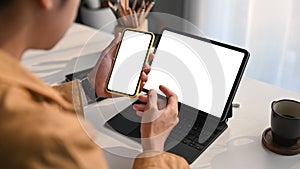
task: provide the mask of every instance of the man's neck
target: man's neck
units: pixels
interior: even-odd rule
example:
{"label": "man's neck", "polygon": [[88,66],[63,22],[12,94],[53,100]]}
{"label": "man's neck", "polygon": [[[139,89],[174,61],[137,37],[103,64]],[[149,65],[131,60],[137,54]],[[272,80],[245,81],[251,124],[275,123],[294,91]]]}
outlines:
{"label": "man's neck", "polygon": [[26,36],[26,32],[25,29],[20,28],[17,32],[16,30],[15,33],[9,33],[13,31],[8,30],[4,30],[0,28],[0,49],[8,53],[13,57],[19,60],[21,60],[21,58],[24,52],[27,48]]}

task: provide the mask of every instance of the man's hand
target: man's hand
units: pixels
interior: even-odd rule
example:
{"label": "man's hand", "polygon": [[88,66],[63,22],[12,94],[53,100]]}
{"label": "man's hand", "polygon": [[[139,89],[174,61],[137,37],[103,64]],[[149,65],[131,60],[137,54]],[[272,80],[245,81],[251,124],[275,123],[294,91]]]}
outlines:
{"label": "man's hand", "polygon": [[[107,79],[112,65],[113,59],[115,55],[117,47],[121,39],[121,34],[119,33],[106,49],[102,52],[101,56],[97,62],[96,66],[93,69],[88,75],[89,78],[91,83],[95,88],[95,90],[97,94],[97,96],[102,97],[112,97],[112,94],[106,92],[105,88],[106,82]],[[141,74],[141,80],[142,80],[140,89],[142,89],[148,79],[148,75],[151,69],[148,63],[145,63],[143,68],[143,72]],[[150,62],[154,57],[154,54],[150,54],[149,59]]]}
{"label": "man's hand", "polygon": [[142,117],[141,131],[141,135],[142,145],[144,151],[149,150],[163,151],[165,142],[170,133],[174,126],[179,122],[178,115],[178,99],[176,94],[166,87],[161,85],[159,88],[165,94],[168,99],[168,103],[164,108],[160,102],[158,102],[157,93],[153,90],[149,90],[148,95],[143,95],[139,96],[139,100],[148,104],[136,104],[132,106],[136,111],[138,115]]}

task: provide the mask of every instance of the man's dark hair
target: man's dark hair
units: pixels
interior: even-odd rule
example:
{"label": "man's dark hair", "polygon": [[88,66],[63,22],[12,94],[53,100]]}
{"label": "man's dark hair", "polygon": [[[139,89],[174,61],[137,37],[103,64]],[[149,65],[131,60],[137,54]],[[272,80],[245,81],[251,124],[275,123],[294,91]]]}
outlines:
{"label": "man's dark hair", "polygon": [[[10,5],[16,1],[14,0],[0,0],[0,8],[6,7]],[[66,1],[67,0],[61,0],[61,2],[63,5]]]}
{"label": "man's dark hair", "polygon": [[13,3],[14,0],[0,0],[0,8],[10,5],[12,3]]}

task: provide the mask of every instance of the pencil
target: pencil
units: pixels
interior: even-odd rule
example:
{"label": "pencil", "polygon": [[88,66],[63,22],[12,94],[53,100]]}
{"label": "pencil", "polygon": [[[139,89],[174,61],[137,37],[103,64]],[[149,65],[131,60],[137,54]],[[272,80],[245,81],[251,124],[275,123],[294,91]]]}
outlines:
{"label": "pencil", "polygon": [[119,12],[121,17],[123,17],[127,14],[126,13],[122,5],[122,4],[121,0],[118,4],[118,6]]}
{"label": "pencil", "polygon": [[137,12],[137,13],[141,13],[145,5],[145,1],[143,0]]}
{"label": "pencil", "polygon": [[135,0],[133,1],[132,10],[136,11],[135,10],[137,2],[137,0]]}
{"label": "pencil", "polygon": [[136,26],[137,27],[141,26],[140,25],[138,20],[136,11],[134,10],[133,12],[134,22]]}
{"label": "pencil", "polygon": [[144,21],[145,17],[144,16],[145,9],[144,7],[139,15],[139,23],[141,26]]}
{"label": "pencil", "polygon": [[133,27],[131,28],[136,27],[134,23],[133,14],[131,10],[131,8],[127,8],[129,9],[127,10],[129,14],[128,16],[127,14],[127,16],[129,20],[128,22],[129,26],[129,27]]}
{"label": "pencil", "polygon": [[120,25],[125,26],[124,21],[124,17],[122,17],[119,11],[120,11],[118,8],[116,14],[117,12],[117,19]]}
{"label": "pencil", "polygon": [[145,5],[147,7],[149,5],[150,1],[147,1]]}
{"label": "pencil", "polygon": [[149,13],[154,5],[156,3],[154,1],[152,2],[148,5],[144,15],[145,19]]}
{"label": "pencil", "polygon": [[111,1],[108,1],[108,5],[114,14],[116,18],[118,18],[117,11],[117,10],[113,4],[112,5]]}
{"label": "pencil", "polygon": [[120,2],[122,7],[123,6],[126,4],[125,0],[119,0],[119,4]]}
{"label": "pencil", "polygon": [[[155,1],[153,0],[146,0],[148,1],[143,0],[138,8],[137,7],[137,0],[133,0],[132,6],[130,8],[129,0],[118,0],[116,6],[117,4],[117,7],[112,4],[111,0],[108,0],[108,5],[118,20],[119,24],[125,27],[129,27],[136,28],[142,25],[146,18],[149,13],[153,7],[155,3]],[[135,10],[136,8],[138,9],[136,10]]]}
{"label": "pencil", "polygon": [[128,10],[129,8],[129,0],[125,0],[125,9]]}

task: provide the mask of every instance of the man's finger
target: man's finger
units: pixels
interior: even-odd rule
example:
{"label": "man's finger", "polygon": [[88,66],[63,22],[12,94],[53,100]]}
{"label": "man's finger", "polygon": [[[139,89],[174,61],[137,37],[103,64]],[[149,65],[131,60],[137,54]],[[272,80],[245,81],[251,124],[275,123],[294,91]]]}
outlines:
{"label": "man's finger", "polygon": [[150,91],[149,89],[148,96],[148,101],[146,107],[148,108],[152,108],[157,109],[157,94],[155,90],[151,89]]}
{"label": "man's finger", "polygon": [[140,76],[142,81],[145,82],[148,80],[148,77],[146,73],[144,72],[142,72]]}
{"label": "man's finger", "polygon": [[134,110],[139,111],[144,111],[146,106],[145,104],[134,104],[133,107]]}
{"label": "man's finger", "polygon": [[148,60],[148,62],[150,62],[154,59],[155,55],[152,53],[150,53]]}
{"label": "man's finger", "polygon": [[139,97],[139,101],[146,103],[148,102],[148,96],[146,95],[140,95]]}
{"label": "man's finger", "polygon": [[147,82],[142,81],[140,85],[139,93],[140,92],[143,90],[143,89],[146,83]]}
{"label": "man's finger", "polygon": [[168,104],[170,104],[176,106],[178,105],[178,99],[177,95],[168,88],[166,86],[162,85],[160,85],[159,88],[166,96],[168,99]]}
{"label": "man's finger", "polygon": [[143,112],[141,111],[136,111],[136,114],[141,117],[143,116]]}
{"label": "man's finger", "polygon": [[147,74],[149,74],[149,73],[151,70],[151,68],[149,64],[154,58],[154,54],[152,53],[150,53],[148,60],[149,61],[145,63],[143,67],[143,71]]}
{"label": "man's finger", "polygon": [[145,63],[143,68],[143,72],[146,72],[144,73],[149,74],[151,70],[151,68],[149,64],[147,63]]}
{"label": "man's finger", "polygon": [[109,46],[115,46],[120,42],[121,38],[121,33],[119,32],[112,42],[111,42]]}

